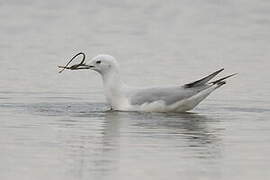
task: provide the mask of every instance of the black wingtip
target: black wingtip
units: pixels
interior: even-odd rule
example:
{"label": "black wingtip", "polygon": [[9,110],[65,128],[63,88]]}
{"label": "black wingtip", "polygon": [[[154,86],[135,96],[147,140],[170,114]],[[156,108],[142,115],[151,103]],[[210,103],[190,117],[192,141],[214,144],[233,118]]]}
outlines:
{"label": "black wingtip", "polygon": [[217,71],[220,72],[224,70],[226,68],[221,68],[221,69]]}
{"label": "black wingtip", "polygon": [[209,75],[201,79],[194,82],[190,83],[184,85],[185,88],[189,88],[205,84],[206,83],[213,78],[222,71],[225,69],[223,68],[220,69]]}

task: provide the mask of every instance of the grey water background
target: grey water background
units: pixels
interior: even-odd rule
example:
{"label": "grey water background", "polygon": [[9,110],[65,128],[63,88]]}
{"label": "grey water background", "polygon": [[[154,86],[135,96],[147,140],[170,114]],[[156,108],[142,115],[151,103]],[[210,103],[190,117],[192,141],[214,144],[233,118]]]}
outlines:
{"label": "grey water background", "polygon": [[[270,173],[270,121],[269,69],[270,49],[270,0],[187,0],[169,1],[153,0],[146,1],[138,0],[97,1],[11,0],[0,0],[0,180],[22,180],[37,179],[41,180],[108,179],[214,179],[270,179]],[[76,52],[85,51],[88,59],[100,53],[106,53],[115,56],[120,62],[124,81],[133,86],[155,86],[176,84],[180,85],[197,79],[220,68],[225,67],[224,75],[238,71],[238,76],[229,80],[227,84],[212,94],[190,113],[183,114],[169,113],[109,112],[103,94],[101,79],[96,73],[87,70],[57,74],[57,65],[64,65]]]}

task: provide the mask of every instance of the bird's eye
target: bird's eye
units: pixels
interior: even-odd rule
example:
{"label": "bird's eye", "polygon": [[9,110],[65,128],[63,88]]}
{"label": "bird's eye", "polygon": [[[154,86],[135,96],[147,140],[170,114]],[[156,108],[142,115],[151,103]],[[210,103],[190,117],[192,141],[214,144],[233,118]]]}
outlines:
{"label": "bird's eye", "polygon": [[95,64],[100,64],[102,62],[99,60],[95,62],[97,63]]}

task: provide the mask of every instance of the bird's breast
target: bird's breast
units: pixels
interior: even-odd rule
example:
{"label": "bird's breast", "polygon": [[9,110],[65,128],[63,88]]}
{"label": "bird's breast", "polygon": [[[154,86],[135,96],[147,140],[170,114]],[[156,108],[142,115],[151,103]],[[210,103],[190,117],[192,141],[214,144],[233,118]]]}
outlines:
{"label": "bird's breast", "polygon": [[111,106],[113,109],[118,110],[128,110],[128,109],[130,105],[128,99],[124,94],[124,93],[118,90],[119,89],[109,88],[105,88],[105,93],[107,101]]}

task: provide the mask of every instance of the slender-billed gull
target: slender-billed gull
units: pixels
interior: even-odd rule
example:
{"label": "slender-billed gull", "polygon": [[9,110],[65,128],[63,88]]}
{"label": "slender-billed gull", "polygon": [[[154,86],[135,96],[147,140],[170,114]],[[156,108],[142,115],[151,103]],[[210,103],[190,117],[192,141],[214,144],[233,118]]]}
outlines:
{"label": "slender-billed gull", "polygon": [[118,63],[115,58],[109,55],[98,55],[90,60],[88,63],[84,63],[83,61],[79,64],[74,65],[69,69],[73,70],[84,69],[88,69],[93,70],[97,72],[102,76],[103,82],[106,98],[109,104],[113,110],[125,111],[136,111],[159,112],[183,112],[188,111],[192,109],[196,106],[203,100],[212,92],[226,83],[224,80],[236,74],[233,74],[214,81],[209,81],[222,71],[225,69],[221,69],[197,81],[182,85],[178,85],[167,87],[161,87],[139,88],[128,87],[121,79]]}

